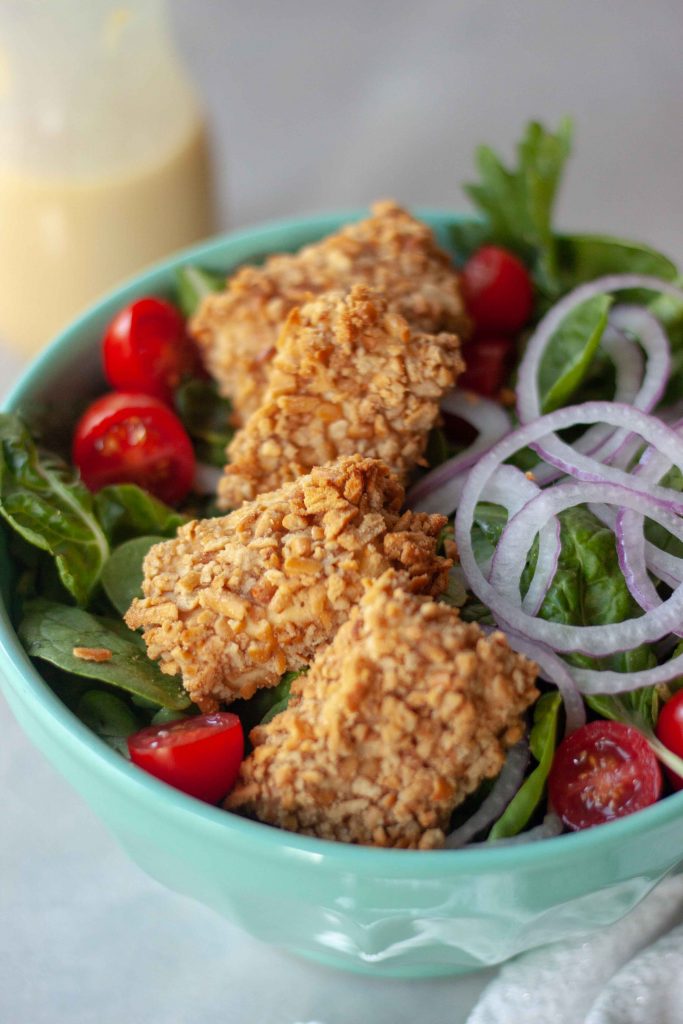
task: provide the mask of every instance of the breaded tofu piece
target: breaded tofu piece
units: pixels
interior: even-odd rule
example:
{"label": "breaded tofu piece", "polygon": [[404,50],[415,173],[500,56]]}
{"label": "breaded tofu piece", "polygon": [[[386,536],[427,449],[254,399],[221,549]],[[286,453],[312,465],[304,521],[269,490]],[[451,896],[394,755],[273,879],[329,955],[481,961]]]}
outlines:
{"label": "breaded tofu piece", "polygon": [[462,622],[455,608],[407,592],[391,570],[373,583],[329,646],[318,653],[308,673],[293,681],[288,708],[250,733],[254,749],[242,765],[239,780],[224,805],[285,829],[333,840],[386,847],[442,848],[453,809],[484,780],[500,773],[507,749],[523,735],[522,714],[537,697],[535,665],[511,650],[502,632],[486,637],[476,624]]}
{"label": "breaded tofu piece", "polygon": [[131,629],[143,629],[149,657],[159,660],[162,672],[182,675],[184,686],[194,701],[207,711],[239,697],[248,698],[260,687],[275,685],[284,671],[308,665],[319,648],[330,641],[362,595],[364,578],[376,578],[391,566],[403,571],[407,588],[435,594],[445,588],[450,561],[435,555],[439,533],[447,520],[442,516],[399,512],[405,499],[402,486],[382,462],[356,456],[341,459],[258,499],[226,517],[190,522],[180,529],[176,538],[153,546],[144,560],[143,599],[136,599],[124,618]]}
{"label": "breaded tofu piece", "polygon": [[402,316],[392,311],[384,297],[362,285],[355,285],[347,293],[329,292],[292,311],[279,338],[263,404],[255,410],[227,448],[228,464],[217,491],[221,508],[233,508],[339,456],[356,453],[383,460],[403,481],[411,467],[422,461],[428,433],[439,417],[439,401],[453,386],[463,367],[458,336],[447,333],[433,335],[413,331]]}
{"label": "breaded tofu piece", "polygon": [[356,282],[378,289],[386,297],[392,309],[404,315],[414,330],[430,333],[445,331],[465,334],[469,325],[461,294],[460,279],[447,253],[437,246],[432,230],[393,202],[376,202],[368,219],[344,227],[340,231],[293,254],[279,254],[269,257],[261,267],[243,266],[228,280],[225,292],[207,296],[189,326],[202,351],[208,369],[218,383],[223,395],[233,400],[235,423],[241,423],[262,403],[278,334],[291,310],[316,295],[331,290],[344,290]]}

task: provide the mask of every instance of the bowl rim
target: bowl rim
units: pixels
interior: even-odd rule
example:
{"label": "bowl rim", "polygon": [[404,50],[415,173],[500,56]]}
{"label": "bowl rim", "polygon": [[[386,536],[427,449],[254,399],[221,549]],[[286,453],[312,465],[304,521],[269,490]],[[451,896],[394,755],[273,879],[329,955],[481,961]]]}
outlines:
{"label": "bowl rim", "polygon": [[[142,771],[119,755],[76,717],[47,684],[26,653],[11,622],[5,602],[0,597],[0,661],[5,662],[0,681],[6,681],[23,704],[64,745],[75,741],[78,755],[109,776],[119,788],[132,787],[134,799],[148,801],[156,813],[169,812],[213,832],[218,828],[227,836],[250,847],[257,845],[270,854],[289,854],[363,874],[412,875],[434,877],[438,862],[439,874],[486,873],[549,862],[573,861],[577,855],[611,848],[683,817],[683,791],[669,795],[648,808],[594,828],[535,841],[483,843],[455,850],[421,850],[385,849],[344,843],[293,833],[236,815],[183,794]],[[353,208],[270,220],[208,238],[148,267],[109,290],[60,331],[38,356],[26,367],[0,404],[1,412],[14,412],[55,365],[59,364],[92,322],[146,287],[148,280],[154,289],[183,264],[225,257],[226,264],[230,264],[230,249],[266,242],[273,234],[304,230],[323,233],[332,226],[365,216],[368,208]],[[414,213],[433,227],[476,218],[468,213],[447,208],[416,207]]]}

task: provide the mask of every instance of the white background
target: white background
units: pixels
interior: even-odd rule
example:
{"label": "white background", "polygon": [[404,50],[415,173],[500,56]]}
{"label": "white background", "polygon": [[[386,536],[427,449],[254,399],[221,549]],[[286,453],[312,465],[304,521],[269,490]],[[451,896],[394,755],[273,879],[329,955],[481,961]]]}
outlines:
{"label": "white background", "polygon": [[[554,125],[565,112],[576,118],[576,151],[561,203],[561,223],[568,228],[614,232],[652,242],[680,259],[683,255],[683,58],[683,13],[679,0],[572,0],[469,0],[462,2],[365,0],[282,2],[259,0],[173,0],[172,9],[178,42],[207,103],[213,129],[222,215],[234,227],[274,216],[362,204],[383,195],[406,202],[461,207],[460,182],[471,177],[473,145],[486,140],[509,153],[525,119],[536,116]],[[99,822],[23,738],[4,704],[0,706],[0,1024],[165,1024],[224,1021],[265,1024],[421,1021],[425,1024],[462,1023],[487,977],[410,983],[364,980],[304,964],[262,947],[202,907],[162,890],[128,861]],[[19,366],[7,353],[0,360],[3,391]]]}

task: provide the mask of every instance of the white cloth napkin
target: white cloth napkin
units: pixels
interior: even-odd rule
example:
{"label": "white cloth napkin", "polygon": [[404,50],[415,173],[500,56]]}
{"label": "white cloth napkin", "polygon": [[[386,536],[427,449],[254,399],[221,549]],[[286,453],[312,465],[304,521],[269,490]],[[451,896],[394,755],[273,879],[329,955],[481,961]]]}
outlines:
{"label": "white cloth napkin", "polygon": [[524,954],[505,966],[485,990],[467,1020],[467,1024],[681,1024],[683,1020],[683,875],[666,880],[625,919],[582,940],[556,944]]}

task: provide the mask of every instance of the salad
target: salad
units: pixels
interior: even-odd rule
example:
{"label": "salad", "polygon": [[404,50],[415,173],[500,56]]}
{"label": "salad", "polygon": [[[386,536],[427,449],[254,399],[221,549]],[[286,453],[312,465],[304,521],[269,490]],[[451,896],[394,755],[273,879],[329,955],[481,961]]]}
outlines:
{"label": "salad", "polygon": [[118,313],[101,342],[108,391],[83,409],[66,446],[10,413],[0,416],[0,509],[17,575],[11,610],[22,643],[58,696],[104,741],[145,770],[193,796],[277,825],[341,840],[382,845],[456,848],[472,842],[526,841],[593,826],[639,810],[683,786],[683,323],[683,290],[671,259],[644,245],[603,236],[561,234],[552,225],[555,198],[570,150],[572,126],[564,121],[555,133],[530,123],[509,169],[488,146],[477,151],[478,182],[465,187],[480,216],[449,225],[449,255],[437,247],[428,228],[391,203],[377,204],[370,218],[296,254],[270,257],[263,268],[244,268],[228,281],[193,265],[178,270],[176,295],[143,297]]}

